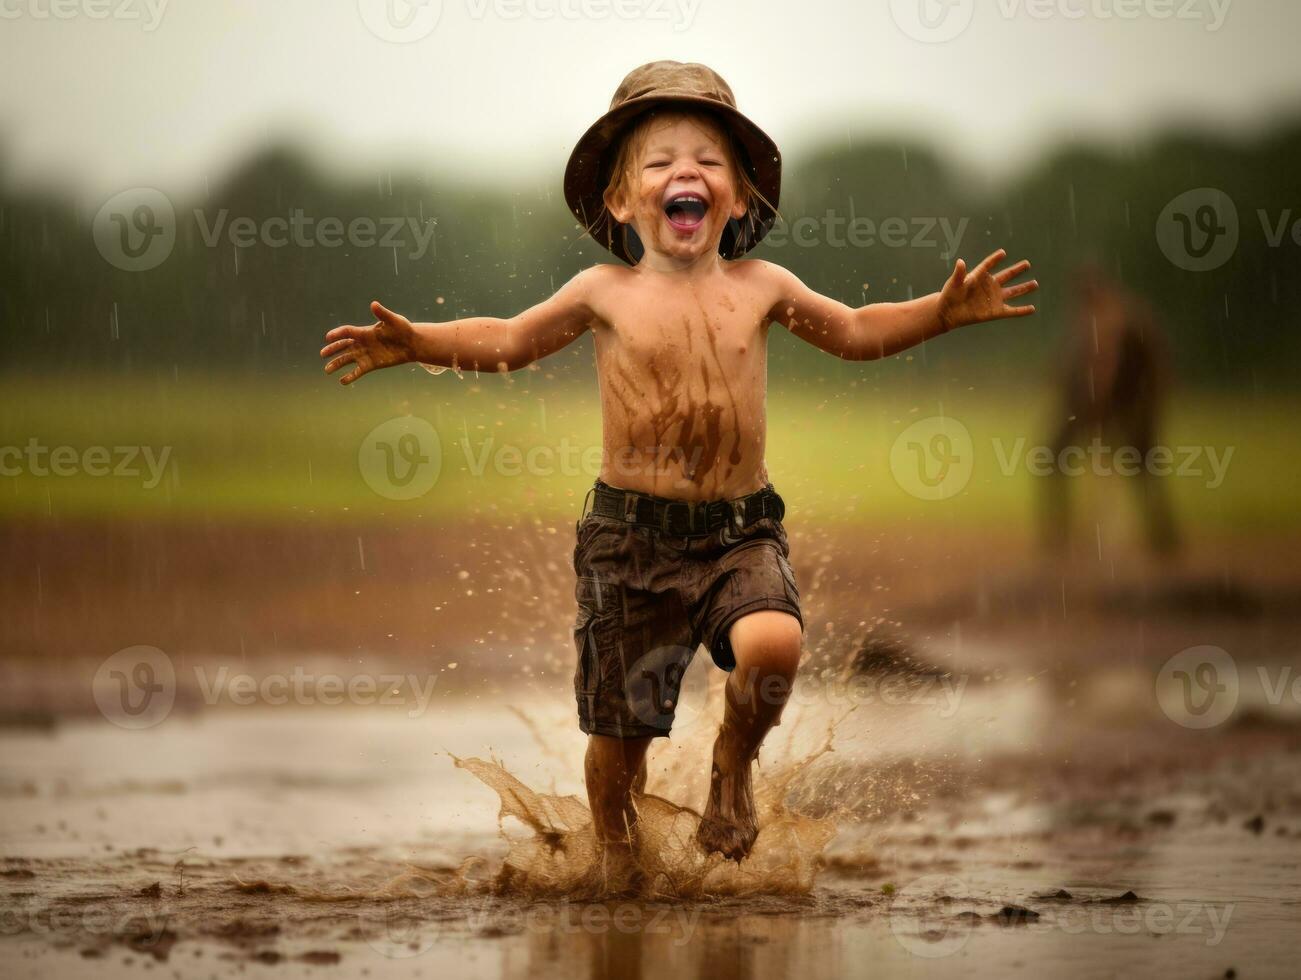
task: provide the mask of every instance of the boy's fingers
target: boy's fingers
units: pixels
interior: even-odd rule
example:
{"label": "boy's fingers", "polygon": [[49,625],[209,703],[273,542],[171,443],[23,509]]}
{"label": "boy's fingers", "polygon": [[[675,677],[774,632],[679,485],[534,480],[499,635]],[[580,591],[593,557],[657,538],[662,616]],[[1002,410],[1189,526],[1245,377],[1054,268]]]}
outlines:
{"label": "boy's fingers", "polygon": [[984,259],[973,272],[978,275],[989,270],[993,266],[1003,259],[1007,254],[1004,249],[999,249]]}
{"label": "boy's fingers", "polygon": [[345,349],[354,345],[355,341],[349,337],[326,345],[320,352],[320,357],[327,357],[341,350]]}
{"label": "boy's fingers", "polygon": [[1022,260],[1011,266],[997,273],[995,277],[1000,284],[1005,284],[1030,268],[1030,262],[1027,260]]}
{"label": "boy's fingers", "polygon": [[1005,300],[1019,297],[1034,291],[1038,288],[1037,280],[1033,280],[1026,283],[1017,284],[1004,289],[1004,296]]}
{"label": "boy's fingers", "polygon": [[325,340],[328,342],[344,339],[359,339],[367,328],[364,328],[351,325],[344,325],[331,329],[325,336]]}
{"label": "boy's fingers", "polygon": [[331,374],[347,364],[355,362],[356,359],[355,352],[347,352],[333,359],[325,366],[324,370],[326,374]]}
{"label": "boy's fingers", "polygon": [[1004,316],[1011,317],[1016,317],[1030,315],[1036,312],[1036,307],[1032,305],[1024,306],[1005,306]]}
{"label": "boy's fingers", "polygon": [[389,323],[394,323],[400,320],[401,316],[389,310],[377,301],[372,301],[370,309],[373,314],[380,320]]}
{"label": "boy's fingers", "polygon": [[966,268],[964,260],[960,258],[956,260],[954,270],[949,280],[960,284],[965,278]]}

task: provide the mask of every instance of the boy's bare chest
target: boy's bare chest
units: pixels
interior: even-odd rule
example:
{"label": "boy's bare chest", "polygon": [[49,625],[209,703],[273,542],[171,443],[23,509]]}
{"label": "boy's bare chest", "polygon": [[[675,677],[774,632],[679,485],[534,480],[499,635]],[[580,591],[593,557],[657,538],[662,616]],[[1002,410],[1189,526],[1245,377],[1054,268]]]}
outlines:
{"label": "boy's bare chest", "polygon": [[690,367],[731,372],[762,356],[765,346],[765,318],[758,309],[736,297],[724,294],[710,297],[633,297],[608,313],[604,327],[596,332],[598,359],[620,361],[623,366],[680,370]]}

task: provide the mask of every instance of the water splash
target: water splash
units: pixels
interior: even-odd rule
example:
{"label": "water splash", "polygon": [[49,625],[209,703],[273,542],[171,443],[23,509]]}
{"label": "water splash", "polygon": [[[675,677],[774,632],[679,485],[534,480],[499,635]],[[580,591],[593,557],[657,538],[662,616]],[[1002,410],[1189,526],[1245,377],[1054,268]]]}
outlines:
{"label": "water splash", "polygon": [[[639,815],[638,870],[643,878],[642,897],[672,901],[731,896],[807,896],[825,862],[824,853],[845,814],[832,780],[818,777],[833,770],[813,764],[834,750],[836,733],[853,711],[826,722],[824,734],[800,731],[811,718],[798,710],[777,728],[761,753],[754,786],[760,834],[750,855],[738,865],[717,854],[705,855],[694,839],[702,814],[676,800],[703,800],[708,791],[708,767],[701,762],[709,757],[716,728],[706,720],[721,715],[724,685],[721,676],[710,679],[704,701],[694,716],[684,720],[672,741],[654,746],[649,759],[649,791],[635,797]],[[498,894],[537,897],[595,898],[619,890],[618,872],[607,878],[596,847],[591,814],[584,798],[539,792],[520,781],[495,760],[459,759],[449,753],[454,762],[492,789],[500,799],[499,825],[511,816],[532,833],[522,840],[501,832],[509,848],[494,881]],[[541,746],[545,744],[538,726],[527,727]]]}
{"label": "water splash", "polygon": [[423,363],[419,363],[421,367],[431,374],[437,376],[449,370],[453,371],[458,379],[463,379],[464,375],[454,356],[452,365],[450,367]]}
{"label": "water splash", "polygon": [[[761,831],[749,858],[738,864],[701,851],[694,837],[701,816],[690,808],[651,793],[637,796],[640,844],[638,861],[645,876],[645,898],[674,899],[765,894],[803,894],[810,891],[822,862],[822,852],[837,832],[834,821],[787,811],[780,802],[786,780],[762,781],[757,799]],[[496,762],[457,758],[453,761],[496,792],[501,802],[499,821],[511,816],[533,832],[530,837],[508,838],[509,850],[491,886],[498,894],[579,898],[600,896],[607,890],[587,803],[573,795],[562,796],[534,791]]]}

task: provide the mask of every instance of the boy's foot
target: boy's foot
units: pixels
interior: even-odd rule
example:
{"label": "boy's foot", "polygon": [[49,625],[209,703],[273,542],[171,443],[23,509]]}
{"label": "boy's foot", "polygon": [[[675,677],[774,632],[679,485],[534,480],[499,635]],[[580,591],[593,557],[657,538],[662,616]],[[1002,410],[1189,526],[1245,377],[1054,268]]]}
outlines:
{"label": "boy's foot", "polygon": [[596,889],[598,896],[602,898],[629,898],[639,896],[645,888],[646,877],[633,848],[624,843],[604,844],[600,853],[596,870],[599,878]]}
{"label": "boy's foot", "polygon": [[706,854],[717,852],[738,863],[749,854],[758,834],[757,818],[751,783],[751,761],[739,759],[739,753],[731,750],[731,742],[721,731],[714,746],[709,798],[695,838]]}

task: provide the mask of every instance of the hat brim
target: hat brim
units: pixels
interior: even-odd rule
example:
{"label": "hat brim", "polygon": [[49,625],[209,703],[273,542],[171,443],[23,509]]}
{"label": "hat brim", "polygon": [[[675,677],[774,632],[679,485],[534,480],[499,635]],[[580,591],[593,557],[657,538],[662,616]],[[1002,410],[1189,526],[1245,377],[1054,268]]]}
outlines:
{"label": "hat brim", "polygon": [[712,98],[684,95],[650,95],[625,101],[596,121],[579,140],[568,161],[564,179],[565,200],[576,217],[597,242],[631,266],[640,259],[640,245],[632,228],[616,221],[605,206],[604,193],[608,180],[609,152],[617,137],[635,118],[653,109],[670,105],[692,106],[720,116],[727,122],[748,158],[741,162],[765,200],[754,201],[749,219],[728,221],[718,249],[725,258],[737,258],[757,245],[773,226],[780,193],[781,157],[774,140],[739,111]]}

